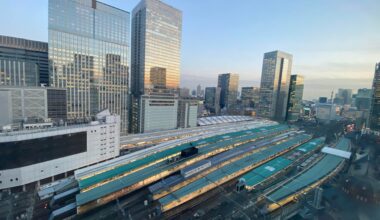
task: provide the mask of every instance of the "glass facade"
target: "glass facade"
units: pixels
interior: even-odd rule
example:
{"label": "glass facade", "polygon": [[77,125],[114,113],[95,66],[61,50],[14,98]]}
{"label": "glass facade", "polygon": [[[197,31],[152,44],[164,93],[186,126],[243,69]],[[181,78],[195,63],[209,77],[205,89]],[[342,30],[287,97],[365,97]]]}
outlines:
{"label": "glass facade", "polygon": [[63,120],[64,122],[67,118],[67,111],[66,94],[66,90],[64,89],[58,89],[50,87],[48,88],[47,89],[47,100],[48,118],[49,118],[55,121]]}
{"label": "glass facade", "polygon": [[205,103],[204,101],[205,107],[211,112],[209,113],[218,114],[220,113],[220,97],[221,89],[218,87],[206,87],[205,90]]}
{"label": "glass facade", "polygon": [[[142,121],[146,116],[142,115],[145,111],[141,111],[142,95],[148,95],[150,96],[166,94],[170,96],[178,94],[180,78],[180,57],[182,26],[182,12],[158,0],[141,0],[139,4],[133,9],[132,16],[132,24],[131,67],[131,92],[132,96],[130,100],[130,132],[135,133],[144,131],[141,129]],[[156,111],[160,111],[157,107]]]}
{"label": "glass facade", "polygon": [[255,107],[255,104],[257,104],[259,96],[259,88],[255,87],[242,87],[241,90],[241,99],[243,107],[247,108],[251,108]]}
{"label": "glass facade", "polygon": [[48,45],[47,43],[18,38],[5,36],[0,36],[0,86],[38,86],[42,84],[48,85]]}
{"label": "glass facade", "polygon": [[83,119],[94,115],[99,111],[105,109],[109,109],[111,113],[115,113],[121,116],[121,133],[127,132],[127,119],[128,67],[127,58],[129,47],[129,13],[127,12],[93,0],[49,0],[49,61],[50,85],[54,87],[67,89],[67,114],[68,120]]}
{"label": "glass facade", "polygon": [[178,90],[180,78],[180,56],[182,25],[182,12],[158,0],[142,0],[134,9],[132,15],[132,26],[131,71],[131,90],[133,95],[137,97],[147,92],[144,91],[157,87],[164,87],[169,90]]}
{"label": "glass facade", "polygon": [[233,111],[236,106],[237,102],[238,91],[239,83],[239,74],[226,73],[224,74],[219,74],[218,79],[218,87],[221,88],[220,99],[220,105],[221,109],[225,108],[229,111]]}
{"label": "glass facade", "polygon": [[288,106],[287,116],[287,120],[292,121],[297,121],[299,118],[301,112],[302,106],[302,101],[304,86],[304,77],[300,75],[291,75],[289,91]]}
{"label": "glass facade", "polygon": [[370,120],[369,121],[371,130],[380,131],[380,63],[377,63],[375,68],[375,72],[373,81],[372,92],[372,99],[370,116]]}
{"label": "glass facade", "polygon": [[292,66],[292,55],[284,52],[278,51],[272,51],[264,54],[260,89],[260,98],[258,112],[259,116],[281,121],[286,120],[288,98],[290,77]]}

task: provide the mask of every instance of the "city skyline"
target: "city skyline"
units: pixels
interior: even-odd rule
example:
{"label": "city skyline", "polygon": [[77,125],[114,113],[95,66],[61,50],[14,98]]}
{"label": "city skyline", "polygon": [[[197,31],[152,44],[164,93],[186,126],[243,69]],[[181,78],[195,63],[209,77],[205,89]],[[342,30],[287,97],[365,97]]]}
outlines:
{"label": "city skyline", "polygon": [[[181,87],[187,87],[194,88],[200,81],[204,87],[217,85],[215,79],[221,72],[235,72],[240,74],[240,86],[258,86],[260,81],[262,56],[266,51],[279,50],[287,51],[294,55],[294,64],[293,73],[299,73],[305,75],[305,100],[329,95],[332,89],[345,88],[370,88],[375,64],[380,56],[380,32],[376,27],[376,21],[380,19],[380,15],[374,10],[379,7],[380,2],[372,0],[358,2],[348,1],[328,2],[328,5],[321,2],[308,2],[308,6],[299,1],[295,1],[273,5],[269,3],[244,1],[237,5],[232,1],[224,1],[222,5],[212,1],[202,1],[203,7],[199,7],[192,1],[165,0],[164,2],[183,11],[183,36],[181,54]],[[47,0],[39,0],[37,5],[33,2],[23,2],[19,4],[15,1],[8,0],[0,2],[0,6],[5,11],[0,15],[2,28],[0,34],[36,40],[47,41]],[[103,0],[102,2],[131,12],[139,1]],[[24,25],[26,18],[22,16],[17,16],[10,20],[6,19],[15,13],[33,15],[28,20],[28,25]],[[273,10],[275,15],[272,20],[263,17],[268,10]],[[286,12],[293,9],[298,11],[297,15]],[[225,16],[225,9],[226,10],[234,16]],[[276,22],[279,18],[284,18],[284,22]],[[234,25],[238,20],[242,25]],[[326,16],[320,17],[323,12]],[[319,94],[314,95],[317,90]],[[208,10],[211,6],[213,10]]]}

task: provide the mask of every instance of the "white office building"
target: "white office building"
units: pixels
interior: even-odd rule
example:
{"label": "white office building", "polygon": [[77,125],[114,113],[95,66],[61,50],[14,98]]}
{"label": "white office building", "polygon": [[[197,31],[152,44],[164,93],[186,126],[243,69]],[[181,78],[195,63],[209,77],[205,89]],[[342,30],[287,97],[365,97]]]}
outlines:
{"label": "white office building", "polygon": [[27,130],[0,133],[0,173],[0,190],[15,187],[35,187],[41,184],[45,184],[72,174],[74,170],[96,163],[110,159],[119,155],[120,138],[119,134],[120,130],[120,117],[116,115],[112,115],[106,110],[96,115],[97,120],[86,124],[69,126],[55,127],[47,129]]}

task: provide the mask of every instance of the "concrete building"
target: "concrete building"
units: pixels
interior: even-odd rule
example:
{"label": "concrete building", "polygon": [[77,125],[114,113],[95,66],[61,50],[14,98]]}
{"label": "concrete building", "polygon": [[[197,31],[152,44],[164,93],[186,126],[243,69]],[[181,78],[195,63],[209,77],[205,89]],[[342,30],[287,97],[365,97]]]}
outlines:
{"label": "concrete building", "polygon": [[142,133],[151,131],[168,130],[177,128],[178,108],[178,97],[175,96],[154,94],[153,96],[145,95],[141,96],[139,106],[141,106],[139,109],[139,121],[137,133]]}
{"label": "concrete building", "polygon": [[2,150],[0,153],[0,189],[7,189],[17,187],[30,187],[34,188],[37,185],[43,184],[72,175],[74,170],[86,166],[113,158],[119,155],[119,141],[120,117],[115,115],[110,115],[108,110],[97,115],[97,121],[94,121],[89,124],[57,127],[43,130],[26,130],[3,133],[0,133],[0,146]]}
{"label": "concrete building", "polygon": [[290,78],[292,67],[292,63],[293,55],[280,51],[272,51],[264,54],[261,80],[260,93],[260,97],[258,113],[259,116],[279,121],[283,121],[286,119],[289,88],[290,82]]}
{"label": "concrete building", "polygon": [[339,107],[338,107],[334,104],[325,104],[320,103],[315,106],[316,113],[315,115],[317,119],[319,122],[327,124],[331,122],[329,121],[336,120],[338,116]]}
{"label": "concrete building", "polygon": [[128,56],[130,31],[129,27],[130,13],[94,0],[49,0],[49,38],[50,86],[58,88],[67,88],[67,113],[69,121],[93,116],[102,109],[107,109],[121,117],[121,131],[124,135],[127,131],[128,119],[127,109],[128,93]]}
{"label": "concrete building", "polygon": [[372,96],[370,113],[369,122],[370,128],[375,131],[380,131],[380,63],[377,63],[375,67],[375,71],[374,76],[372,87]]}
{"label": "concrete building", "polygon": [[[176,95],[178,94],[180,78],[180,55],[182,28],[182,12],[158,0],[141,0],[139,4],[133,9],[132,16],[132,34],[131,57],[131,87],[130,132],[135,133],[150,130],[149,126],[144,128],[145,118],[152,117],[148,115],[144,116],[140,114],[147,111],[140,104],[148,102],[147,99],[152,99],[157,100],[161,98],[161,94]],[[175,116],[162,114],[172,114],[174,109],[167,111],[166,107],[163,105],[161,110],[158,105],[153,108],[149,108],[149,112],[154,115],[162,115],[162,118],[170,118]],[[159,129],[153,125],[152,130]],[[146,94],[149,98],[141,97]],[[166,127],[172,128],[171,124]],[[155,93],[159,95],[154,98]],[[144,129],[141,129],[143,125]]]}
{"label": "concrete building", "polygon": [[209,110],[211,114],[220,114],[220,98],[221,88],[217,87],[206,87],[205,92],[205,100],[204,104],[206,109]]}
{"label": "concrete building", "polygon": [[66,121],[66,89],[59,89],[48,87],[0,87],[0,109],[1,114],[0,117],[0,127],[12,124],[19,127],[23,124],[28,123],[53,121],[58,122],[61,120]]}
{"label": "concrete building", "polygon": [[48,45],[46,42],[34,41],[25,39],[6,36],[0,36],[0,86],[40,86],[40,84],[48,85],[49,81],[48,74]]}
{"label": "concrete building", "polygon": [[218,85],[217,87],[221,88],[220,101],[220,107],[221,109],[226,108],[228,112],[229,111],[233,111],[236,106],[237,102],[238,93],[239,81],[239,75],[237,74],[229,73],[225,73],[223,74],[219,74],[218,79]]}
{"label": "concrete building", "polygon": [[302,107],[302,101],[304,86],[304,77],[301,75],[291,75],[289,91],[288,103],[287,112],[287,120],[290,121],[297,121],[299,118],[301,113]]}
{"label": "concrete building", "polygon": [[177,124],[177,128],[184,128],[195,127],[197,126],[198,110],[199,104],[199,100],[195,99],[179,99],[178,104],[178,113]]}

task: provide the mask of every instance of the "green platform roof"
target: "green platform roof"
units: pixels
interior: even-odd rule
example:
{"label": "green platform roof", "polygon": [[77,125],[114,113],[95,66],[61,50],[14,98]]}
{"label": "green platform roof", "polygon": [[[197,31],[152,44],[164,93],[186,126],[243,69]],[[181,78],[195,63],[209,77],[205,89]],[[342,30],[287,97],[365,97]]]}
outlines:
{"label": "green platform roof", "polygon": [[[76,196],[77,205],[81,205],[89,202],[132,185],[150,177],[160,173],[173,167],[178,164],[167,164],[166,161],[163,161],[145,168],[118,179],[97,187],[88,191],[81,193]],[[276,126],[271,129],[267,129],[263,132],[259,127],[259,132],[255,129],[252,130],[252,133],[239,137],[218,142],[199,148],[199,152],[198,155],[202,155],[220,148],[228,146],[232,144],[273,134],[279,131],[285,130],[289,127],[279,125],[281,126]],[[98,179],[108,179],[102,175],[110,175],[107,173],[102,173],[96,176],[102,176]],[[83,181],[80,181],[79,184],[83,184]],[[186,160],[180,161],[182,162],[187,161]],[[251,143],[246,144],[250,145]]]}
{"label": "green platform roof", "polygon": [[292,163],[292,161],[283,157],[278,157],[256,168],[248,173],[241,178],[245,180],[247,186],[252,187],[258,184],[266,179],[271,176],[279,172]]}
{"label": "green platform roof", "polygon": [[[126,164],[121,165],[112,169],[98,174],[81,180],[78,180],[80,189],[83,189],[95,184],[101,182],[105,180],[122,174],[133,170],[137,168],[154,162],[160,159],[179,153],[183,150],[187,148],[191,147],[190,143],[186,143],[181,145],[168,149],[134,161]],[[232,142],[245,141],[250,139],[259,137],[264,132],[274,132],[287,129],[288,127],[284,125],[277,125],[271,126],[258,128],[242,131],[236,132],[220,135],[215,136],[194,142],[193,146],[196,146],[203,143],[200,143],[204,141],[207,146],[208,145],[214,143],[220,143],[220,145],[231,144]],[[227,137],[231,137],[231,139],[226,139]],[[220,141],[224,139],[227,141]]]}
{"label": "green platform roof", "polygon": [[[324,177],[333,171],[344,159],[333,155],[326,155],[316,164],[293,180],[284,185],[276,191],[270,193],[268,196],[271,201],[279,201],[295,193],[316,182]],[[349,146],[349,140],[343,137],[337,144],[336,148],[342,150],[347,150]]]}
{"label": "green platform roof", "polygon": [[300,151],[304,153],[307,153],[314,150],[317,146],[319,146],[325,142],[325,138],[323,137],[314,139],[313,140],[306,143],[296,148],[296,150]]}
{"label": "green platform roof", "polygon": [[[278,157],[254,169],[242,177],[246,181],[246,185],[249,187],[253,187],[258,184],[265,180],[269,177],[279,172],[288,166],[292,163],[292,160],[287,159],[283,157]],[[304,152],[304,153],[309,152],[313,150],[319,146],[324,143],[325,138],[317,138],[303,144],[291,151],[291,152],[298,151],[298,150]]]}
{"label": "green platform roof", "polygon": [[206,175],[206,176],[191,183],[183,187],[158,200],[162,206],[170,203],[196,191],[208,185],[213,184],[217,181],[227,176],[232,175],[242,169],[246,167],[259,162],[284,150],[298,143],[307,140],[311,136],[302,134],[291,138],[287,141],[280,144],[271,146],[266,148],[261,151],[252,154],[237,161],[222,167],[219,169]]}

